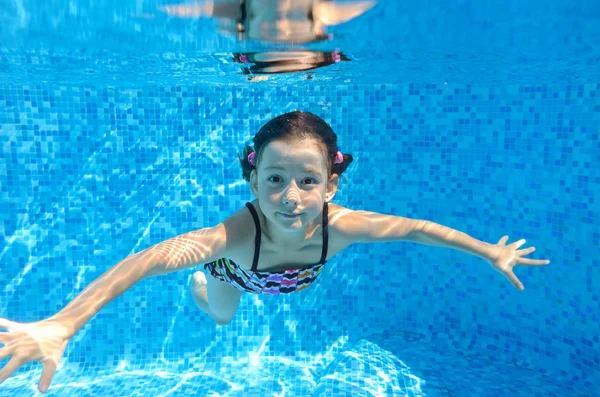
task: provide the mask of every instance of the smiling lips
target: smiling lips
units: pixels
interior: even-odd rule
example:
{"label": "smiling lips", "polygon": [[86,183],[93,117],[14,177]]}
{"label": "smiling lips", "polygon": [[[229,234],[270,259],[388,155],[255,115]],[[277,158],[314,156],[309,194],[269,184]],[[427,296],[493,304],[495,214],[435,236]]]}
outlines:
{"label": "smiling lips", "polygon": [[290,214],[279,212],[281,215],[287,218],[293,218],[297,217],[301,215],[301,213],[294,214]]}

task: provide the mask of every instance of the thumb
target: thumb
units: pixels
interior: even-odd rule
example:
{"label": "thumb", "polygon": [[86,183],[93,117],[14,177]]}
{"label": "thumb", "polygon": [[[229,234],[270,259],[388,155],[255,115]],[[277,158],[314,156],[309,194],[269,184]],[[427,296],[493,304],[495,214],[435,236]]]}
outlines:
{"label": "thumb", "polygon": [[511,270],[510,270],[506,272],[505,275],[512,284],[519,290],[524,290],[524,286],[523,285],[516,276]]}
{"label": "thumb", "polygon": [[51,383],[53,377],[56,371],[58,363],[51,358],[47,358],[42,361],[43,368],[40,380],[38,386],[39,392],[45,393],[48,389]]}

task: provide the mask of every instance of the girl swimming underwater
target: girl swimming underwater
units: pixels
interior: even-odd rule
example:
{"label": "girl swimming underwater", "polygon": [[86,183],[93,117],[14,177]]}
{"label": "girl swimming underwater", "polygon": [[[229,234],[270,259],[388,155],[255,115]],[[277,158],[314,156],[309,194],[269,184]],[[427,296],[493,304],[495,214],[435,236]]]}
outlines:
{"label": "girl swimming underwater", "polygon": [[456,249],[481,257],[502,274],[520,291],[524,288],[511,269],[517,265],[547,265],[549,261],[524,258],[536,248],[518,249],[526,242],[522,239],[506,246],[508,237],[504,236],[494,245],[474,239],[466,234],[429,221],[349,209],[331,202],[338,187],[339,177],[353,160],[352,156],[338,151],[336,135],[328,124],[320,118],[308,112],[293,112],[276,117],[263,126],[253,139],[254,148],[246,147],[240,159],[244,179],[248,180],[255,199],[216,226],[189,232],[157,244],[122,260],[92,283],[64,308],[52,317],[33,323],[19,323],[0,318],[0,326],[9,332],[0,333],[0,359],[12,357],[0,372],[0,384],[26,362],[39,361],[44,367],[38,387],[41,392],[47,391],[69,339],[107,304],[141,280],[153,276],[187,269],[203,264],[209,276],[197,271],[193,276],[192,294],[197,305],[218,324],[228,324],[236,312],[243,292],[262,294],[281,294],[297,292],[309,287],[319,275],[327,260],[355,242],[410,241]]}

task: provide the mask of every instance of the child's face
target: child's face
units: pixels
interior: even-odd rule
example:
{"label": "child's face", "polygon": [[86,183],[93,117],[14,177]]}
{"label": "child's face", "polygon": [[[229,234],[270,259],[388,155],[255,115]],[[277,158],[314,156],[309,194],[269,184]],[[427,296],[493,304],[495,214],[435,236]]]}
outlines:
{"label": "child's face", "polygon": [[312,11],[313,7],[313,0],[296,0],[292,1],[264,0],[255,0],[247,2],[247,8],[248,12],[246,33],[249,38],[253,39],[273,41],[282,41],[305,42],[314,40],[316,36],[322,29],[313,22],[308,16]]}
{"label": "child's face", "polygon": [[265,217],[283,230],[292,231],[303,229],[322,212],[324,202],[332,199],[338,184],[338,175],[333,175],[328,178],[326,160],[321,148],[315,140],[307,139],[288,142],[274,140],[266,146],[258,163],[257,168],[251,175],[251,187],[254,194],[259,199],[260,207]]}

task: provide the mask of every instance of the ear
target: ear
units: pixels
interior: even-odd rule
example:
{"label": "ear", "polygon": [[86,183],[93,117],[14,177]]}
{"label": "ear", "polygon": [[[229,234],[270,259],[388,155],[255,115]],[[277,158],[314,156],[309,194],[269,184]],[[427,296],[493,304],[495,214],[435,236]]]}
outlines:
{"label": "ear", "polygon": [[250,184],[251,190],[255,197],[258,198],[258,180],[257,173],[256,169],[255,169],[251,171],[250,178]]}
{"label": "ear", "polygon": [[325,199],[328,202],[332,200],[336,193],[338,188],[339,180],[339,175],[335,174],[333,174],[329,179],[327,186],[327,189]]}

